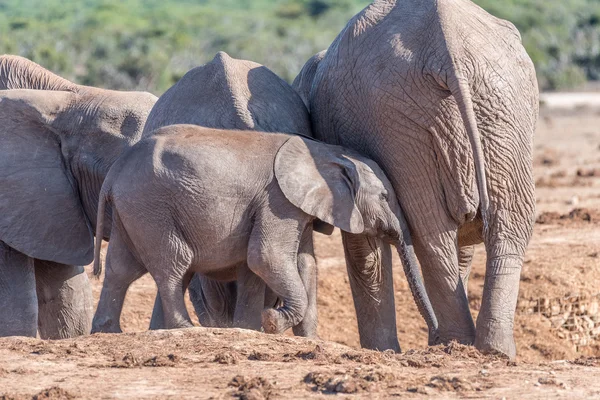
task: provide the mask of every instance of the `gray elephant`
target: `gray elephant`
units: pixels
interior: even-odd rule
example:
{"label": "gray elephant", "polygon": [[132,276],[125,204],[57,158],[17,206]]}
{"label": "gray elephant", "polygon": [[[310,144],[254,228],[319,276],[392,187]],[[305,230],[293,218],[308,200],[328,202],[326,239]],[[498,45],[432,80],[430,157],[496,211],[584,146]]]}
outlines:
{"label": "gray elephant", "polygon": [[[518,31],[511,23],[495,18],[468,0],[406,0],[395,2],[376,0],[352,19],[322,56],[311,59],[294,83],[299,93],[307,93],[315,136],[326,142],[350,147],[376,160],[390,178],[401,205],[406,214],[423,272],[426,286],[438,319],[440,339],[472,343],[483,352],[496,351],[514,358],[513,323],[523,259],[532,231],[535,203],[532,169],[532,143],[538,112],[538,91],[534,67],[522,45]],[[373,283],[366,264],[374,252],[382,252],[382,245],[365,236],[343,233],[348,267],[356,276],[351,282],[356,305],[362,347],[381,349],[398,348],[391,278]],[[475,330],[466,294],[466,286],[474,245],[483,241],[486,245],[487,263],[482,302]],[[389,278],[390,257],[382,257],[378,269]],[[372,296],[369,288],[377,288],[377,296]]]}
{"label": "gray elephant", "polygon": [[[145,137],[158,128],[174,124],[191,124],[224,129],[235,129],[290,133],[312,136],[308,112],[292,87],[267,68],[254,62],[232,58],[224,52],[218,52],[211,62],[191,70],[161,96],[149,115],[144,131]],[[211,279],[202,275],[195,275],[189,285],[190,297],[202,326],[227,327],[233,326],[260,329],[260,319],[253,321],[234,321],[236,304],[247,301],[238,297],[235,282],[225,282]],[[295,334],[305,336],[316,336],[317,324],[316,298],[312,297],[305,317],[300,325],[294,327]],[[314,257],[311,250],[300,254],[300,270],[309,274],[314,271],[313,277],[306,277],[306,281],[311,283],[310,291],[316,291],[317,280]],[[157,296],[150,328],[155,329],[164,327],[160,296]],[[278,300],[267,290],[264,306],[272,307]],[[327,227],[321,224],[316,228],[323,232]]]}
{"label": "gray elephant", "polygon": [[[114,164],[102,188],[98,210],[95,274],[101,273],[100,254],[105,204],[110,204],[113,212],[113,227],[107,255],[107,267],[101,296],[93,324],[93,331],[118,332],[121,309],[127,289],[132,282],[148,271],[155,279],[161,296],[166,328],[192,327],[182,296],[193,272],[199,272],[215,279],[229,281],[238,278],[238,291],[244,293],[253,289],[252,285],[240,284],[240,273],[249,268],[284,302],[281,308],[268,308],[262,312],[262,325],[267,333],[279,333],[302,322],[309,304],[307,285],[298,269],[298,253],[312,250],[312,222],[315,218],[348,232],[376,237],[396,245],[403,262],[414,277],[419,274],[405,220],[401,212],[391,185],[377,164],[355,152],[295,135],[242,131],[219,130],[192,125],[172,125],[160,129],[137,144]],[[416,290],[419,306],[434,318],[424,287],[421,283]],[[260,315],[264,301],[262,297],[252,310]],[[263,286],[253,296],[265,293]],[[428,326],[434,326],[436,322],[429,319]]]}
{"label": "gray elephant", "polygon": [[82,266],[91,263],[93,256],[93,230],[95,226],[98,196],[104,178],[110,166],[122,151],[139,139],[147,116],[156,99],[152,94],[140,92],[118,92],[76,85],[21,57],[4,55],[0,59],[0,137],[0,234],[0,336],[21,335],[57,339],[89,333],[93,310],[93,300],[87,276]]}

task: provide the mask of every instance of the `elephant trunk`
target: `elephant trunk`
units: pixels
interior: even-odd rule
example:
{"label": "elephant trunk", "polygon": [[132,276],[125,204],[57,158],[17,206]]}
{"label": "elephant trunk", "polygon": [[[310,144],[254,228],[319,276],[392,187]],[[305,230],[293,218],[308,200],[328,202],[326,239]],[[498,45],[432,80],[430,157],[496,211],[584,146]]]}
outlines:
{"label": "elephant trunk", "polygon": [[433,345],[439,343],[438,322],[428,295],[426,291],[414,250],[408,225],[398,203],[394,208],[398,226],[393,231],[397,232],[393,242],[396,247],[414,300],[421,315],[424,319],[428,327],[429,334],[428,345]]}
{"label": "elephant trunk", "polygon": [[93,273],[96,278],[100,277],[102,270],[102,264],[100,258],[101,248],[102,242],[104,235],[104,227],[105,211],[106,203],[108,200],[108,193],[106,193],[108,190],[108,185],[103,185],[99,197],[97,217],[95,245],[94,258]]}
{"label": "elephant trunk", "polygon": [[438,322],[431,303],[425,288],[424,284],[414,252],[413,246],[405,240],[401,240],[396,245],[397,250],[400,257],[411,292],[420,314],[425,320],[428,327],[429,334],[428,345],[434,345],[439,343],[438,326]]}

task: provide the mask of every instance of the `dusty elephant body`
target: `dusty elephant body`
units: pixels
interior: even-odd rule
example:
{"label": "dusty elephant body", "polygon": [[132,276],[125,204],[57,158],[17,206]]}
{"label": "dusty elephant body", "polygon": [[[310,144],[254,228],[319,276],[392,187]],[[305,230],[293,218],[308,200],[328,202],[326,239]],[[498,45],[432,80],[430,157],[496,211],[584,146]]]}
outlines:
{"label": "dusty elephant body", "polygon": [[[218,280],[229,281],[238,278],[238,295],[256,299],[244,312],[262,315],[262,324],[267,332],[278,333],[299,324],[304,317],[310,302],[307,283],[299,265],[300,253],[312,252],[312,222],[315,218],[354,234],[363,234],[392,242],[397,246],[403,262],[414,273],[418,268],[412,250],[405,223],[395,196],[387,197],[392,187],[377,164],[351,151],[294,135],[245,131],[216,130],[192,125],[172,125],[159,130],[136,145],[116,162],[103,185],[100,197],[98,231],[102,231],[104,202],[111,204],[113,212],[113,229],[107,255],[107,268],[101,296],[93,325],[93,331],[119,332],[121,308],[128,286],[148,270],[159,287],[166,328],[174,328],[192,326],[183,301],[183,295],[192,273],[198,272]],[[239,277],[250,269],[282,300],[282,307],[263,310],[265,288]],[[428,301],[423,287],[416,291],[426,308]],[[96,257],[94,272],[100,274],[100,260]],[[100,252],[101,234],[97,238],[96,255]],[[435,326],[434,315],[427,325]]]}
{"label": "dusty elephant body", "polygon": [[[144,137],[159,128],[174,124],[191,124],[220,129],[235,129],[290,133],[312,136],[308,112],[292,87],[264,66],[250,61],[235,59],[220,51],[211,62],[191,70],[160,97],[149,116],[144,129]],[[234,315],[238,296],[235,282],[222,282],[196,273],[189,284],[190,297],[202,326],[225,327],[240,327],[260,329],[260,319],[254,321],[235,319]],[[308,311],[301,324],[293,329],[296,334],[306,336],[316,336],[317,322],[316,298],[311,298]],[[316,291],[316,272],[314,256],[311,251],[301,253],[301,270],[312,276],[306,280],[312,282],[309,291]],[[163,314],[160,305],[160,296],[157,296],[150,327],[156,329],[164,327]],[[265,306],[272,307],[278,300],[267,288]]]}
{"label": "dusty elephant body", "polygon": [[[315,136],[326,142],[350,147],[377,161],[389,177],[408,220],[428,291],[438,319],[440,339],[474,343],[481,351],[496,351],[514,357],[513,322],[523,258],[532,231],[535,203],[532,169],[532,143],[538,111],[538,90],[533,64],[521,44],[519,33],[510,23],[493,17],[468,0],[402,0],[395,2],[377,0],[351,20],[320,59],[311,59],[294,83],[299,93],[307,93]],[[391,280],[380,284],[379,303],[365,292],[369,276],[360,276],[371,253],[382,251],[379,245],[370,250],[365,237],[343,234],[349,270],[357,271],[357,279],[351,282],[356,305],[362,346],[377,349],[397,348]],[[476,330],[469,309],[465,288],[472,254],[472,245],[482,241],[486,244],[487,262],[484,292]],[[390,260],[384,258],[379,268],[389,275]]]}
{"label": "dusty elephant body", "polygon": [[82,266],[91,263],[93,254],[93,231],[96,219],[97,197],[104,177],[112,163],[123,150],[139,139],[146,117],[157,98],[149,93],[112,91],[76,85],[21,57],[0,55],[0,143],[0,211],[0,336],[16,335],[33,336],[38,332],[42,338],[58,339],[89,333],[93,311],[93,300],[87,276]]}

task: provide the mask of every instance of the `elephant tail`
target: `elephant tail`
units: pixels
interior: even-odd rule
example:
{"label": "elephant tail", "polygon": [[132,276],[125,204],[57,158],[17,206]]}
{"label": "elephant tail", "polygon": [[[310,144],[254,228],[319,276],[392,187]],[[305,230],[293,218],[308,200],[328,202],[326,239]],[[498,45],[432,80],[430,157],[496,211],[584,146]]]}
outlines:
{"label": "elephant tail", "polygon": [[97,216],[96,231],[95,241],[94,258],[93,273],[96,278],[100,277],[102,270],[102,264],[100,255],[102,243],[104,235],[104,227],[106,204],[109,200],[111,183],[106,178],[100,192],[99,199]]}
{"label": "elephant tail", "polygon": [[428,345],[434,345],[440,342],[438,331],[438,322],[428,295],[426,291],[414,251],[410,234],[407,228],[407,223],[401,218],[400,220],[403,236],[396,245],[399,256],[402,263],[409,287],[420,314],[424,319],[428,327],[429,335]]}
{"label": "elephant tail", "polygon": [[472,147],[479,195],[481,216],[482,216],[484,227],[484,231],[487,232],[488,226],[488,219],[489,197],[487,189],[487,182],[485,168],[485,162],[480,134],[478,127],[468,80],[455,71],[455,79],[447,83],[449,88],[456,101]]}

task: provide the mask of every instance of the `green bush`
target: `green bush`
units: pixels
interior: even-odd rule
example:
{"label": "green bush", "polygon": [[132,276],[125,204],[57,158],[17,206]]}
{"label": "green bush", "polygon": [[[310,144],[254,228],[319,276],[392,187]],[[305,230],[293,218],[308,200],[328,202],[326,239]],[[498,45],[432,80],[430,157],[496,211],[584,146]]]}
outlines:
{"label": "green bush", "polygon": [[[363,0],[176,0],[172,1],[156,0],[0,0],[0,53],[21,54],[70,79],[86,84],[110,88],[149,90],[159,95],[191,68],[209,61],[217,51],[224,50],[234,57],[250,59],[266,65],[290,82],[308,58],[313,54],[327,47],[351,17],[370,2]],[[600,0],[474,0],[480,5],[496,16],[510,20],[520,29],[524,45],[535,62],[541,89],[569,89],[582,84],[587,80],[600,80]]]}

